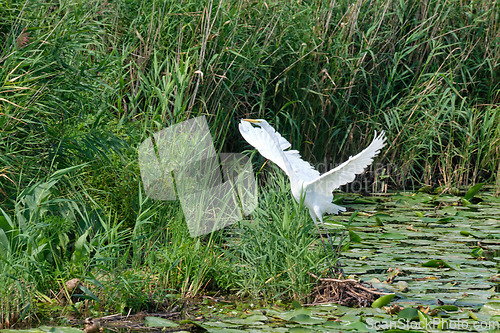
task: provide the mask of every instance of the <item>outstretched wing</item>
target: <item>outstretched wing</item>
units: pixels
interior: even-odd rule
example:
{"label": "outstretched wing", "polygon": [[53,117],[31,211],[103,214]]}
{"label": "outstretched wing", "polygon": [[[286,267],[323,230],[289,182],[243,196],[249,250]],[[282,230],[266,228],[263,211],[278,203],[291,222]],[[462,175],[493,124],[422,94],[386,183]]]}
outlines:
{"label": "outstretched wing", "polygon": [[[242,120],[239,125],[240,132],[244,139],[251,145],[258,150],[261,155],[275,163],[277,165],[290,177],[290,172],[294,172],[298,176],[305,181],[312,181],[320,176],[319,172],[314,169],[309,163],[301,159],[299,152],[295,150],[284,151],[292,146],[291,144],[278,133],[275,129],[268,125],[268,131],[267,131],[260,127],[254,127],[249,122]],[[286,158],[293,170],[289,171],[284,160]]]}
{"label": "outstretched wing", "polygon": [[352,156],[345,162],[333,169],[323,174],[317,179],[310,182],[307,186],[312,191],[325,196],[332,196],[332,191],[354,180],[356,175],[361,173],[372,163],[374,158],[380,151],[384,147],[386,139],[385,134],[383,130],[377,137],[377,133],[375,130],[375,137],[369,146],[361,152],[353,157]]}

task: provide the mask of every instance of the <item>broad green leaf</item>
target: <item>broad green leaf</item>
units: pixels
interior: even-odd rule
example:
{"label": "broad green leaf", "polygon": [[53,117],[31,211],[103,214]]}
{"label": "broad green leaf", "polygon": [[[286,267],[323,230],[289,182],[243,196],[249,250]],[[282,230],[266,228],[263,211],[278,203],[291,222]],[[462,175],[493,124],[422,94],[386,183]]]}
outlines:
{"label": "broad green leaf", "polygon": [[393,294],[387,294],[389,295],[384,295],[380,297],[373,302],[371,306],[373,308],[380,308],[390,303],[392,299],[397,295]]}
{"label": "broad green leaf", "polygon": [[500,301],[492,301],[494,302],[489,302],[483,305],[483,306],[479,312],[480,313],[490,315],[500,315]]}
{"label": "broad green leaf", "polygon": [[83,332],[82,330],[72,327],[56,327],[44,326],[40,326],[39,329],[44,332],[55,333],[79,333]]}
{"label": "broad green leaf", "polygon": [[321,323],[325,322],[327,320],[314,317],[312,317],[306,314],[299,314],[295,316],[291,318],[290,317],[290,321],[296,322],[301,324],[310,325]]}
{"label": "broad green leaf", "polygon": [[480,247],[476,247],[478,248],[474,248],[471,252],[471,255],[475,258],[479,258],[483,257],[483,249]]}
{"label": "broad green leaf", "polygon": [[238,325],[261,325],[265,324],[263,322],[268,320],[269,319],[265,316],[261,314],[257,314],[246,317],[247,318],[229,317],[223,318],[222,321],[227,322]]}
{"label": "broad green leaf", "polygon": [[441,259],[432,259],[434,260],[430,260],[422,264],[422,266],[426,267],[441,268],[452,268],[450,265],[443,260]]}
{"label": "broad green leaf", "polygon": [[362,242],[362,238],[353,231],[351,230],[349,230],[350,241],[354,243],[360,243]]}
{"label": "broad green leaf", "polygon": [[97,302],[101,302],[100,301],[89,289],[82,285],[79,285],[79,289],[84,293],[82,294],[75,294],[75,296],[78,296],[84,299],[88,299],[93,300]]}
{"label": "broad green leaf", "polygon": [[445,305],[443,305],[435,307],[435,309],[441,309],[445,311],[457,311],[460,309],[457,306],[449,304]]}
{"label": "broad green leaf", "polygon": [[471,206],[472,204],[470,201],[464,198],[462,198],[462,201],[461,199],[463,205],[466,206]]}
{"label": "broad green leaf", "polygon": [[6,258],[10,253],[11,252],[10,243],[3,229],[0,229],[0,258]]}
{"label": "broad green leaf", "polygon": [[405,235],[400,233],[385,233],[381,235],[380,234],[379,239],[391,239],[393,240],[406,239],[409,237]]}
{"label": "broad green leaf", "polygon": [[72,262],[75,264],[79,264],[82,259],[86,257],[87,251],[86,244],[88,243],[87,241],[87,237],[89,233],[90,229],[87,229],[87,231],[79,237],[75,243],[75,249],[72,255]]}
{"label": "broad green leaf", "polygon": [[361,322],[362,321],[358,321],[349,324],[344,327],[347,329],[351,329],[356,331],[357,332],[368,332],[370,331],[365,323]]}
{"label": "broad green leaf", "polygon": [[354,203],[357,204],[376,204],[376,201],[368,199],[362,197],[358,197],[354,199]]}
{"label": "broad green leaf", "polygon": [[400,318],[410,320],[415,320],[419,319],[419,316],[418,312],[420,312],[415,308],[405,308],[398,313],[398,318]]}
{"label": "broad green leaf", "polygon": [[176,327],[180,325],[176,323],[167,319],[156,317],[150,316],[146,316],[144,324],[148,327]]}
{"label": "broad green leaf", "polygon": [[8,221],[7,221],[6,217],[2,216],[0,216],[0,229],[2,229],[6,232],[10,231],[12,228]]}
{"label": "broad green leaf", "polygon": [[311,333],[316,332],[313,330],[308,328],[298,327],[293,327],[289,329],[288,332],[293,333]]}
{"label": "broad green leaf", "polygon": [[464,196],[464,199],[468,201],[469,201],[477,194],[479,190],[483,187],[484,183],[479,183],[469,188],[469,189]]}
{"label": "broad green leaf", "polygon": [[[38,328],[32,328],[30,329],[0,329],[0,333],[43,333],[46,332]],[[80,333],[84,331],[79,331]]]}

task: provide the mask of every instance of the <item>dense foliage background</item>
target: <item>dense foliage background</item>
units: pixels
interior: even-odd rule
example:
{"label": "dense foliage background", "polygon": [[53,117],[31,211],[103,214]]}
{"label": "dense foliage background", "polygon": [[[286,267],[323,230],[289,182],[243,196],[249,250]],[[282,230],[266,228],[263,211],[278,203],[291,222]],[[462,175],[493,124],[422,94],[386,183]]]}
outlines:
{"label": "dense foliage background", "polygon": [[[54,298],[65,281],[76,276],[84,281],[95,310],[107,307],[142,309],[167,302],[166,295],[194,296],[202,290],[238,290],[244,294],[291,297],[304,294],[309,288],[306,272],[321,253],[301,251],[315,240],[293,225],[307,223],[287,193],[286,181],[274,175],[254,217],[259,227],[246,228],[237,236],[221,233],[195,240],[189,238],[178,204],[151,202],[142,193],[136,150],[138,145],[153,133],[169,125],[201,114],[206,116],[217,147],[224,152],[240,152],[248,148],[236,129],[241,117],[265,118],[302,152],[303,157],[324,170],[366,147],[375,130],[386,130],[389,145],[377,162],[377,176],[394,189],[411,189],[425,185],[440,186],[443,191],[482,181],[500,186],[500,12],[497,1],[417,0],[327,1],[150,1],[128,0],[104,1],[0,1],[0,207],[0,323],[31,314],[45,298]],[[266,222],[279,219],[283,233],[270,236]],[[284,249],[275,259],[265,256],[278,248]],[[268,245],[256,252],[254,243]],[[300,239],[295,246],[286,239]],[[257,169],[264,161],[255,159]],[[270,276],[277,276],[271,284],[267,282]],[[235,247],[228,239],[239,240]]]}

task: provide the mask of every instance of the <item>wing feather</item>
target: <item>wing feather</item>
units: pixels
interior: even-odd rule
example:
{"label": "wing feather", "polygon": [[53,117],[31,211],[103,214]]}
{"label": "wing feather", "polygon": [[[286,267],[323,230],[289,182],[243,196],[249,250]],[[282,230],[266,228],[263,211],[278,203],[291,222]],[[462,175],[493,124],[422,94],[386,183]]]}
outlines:
{"label": "wing feather", "polygon": [[[305,181],[312,181],[320,176],[319,172],[312,167],[309,163],[301,159],[300,153],[296,150],[284,150],[291,147],[291,144],[284,138],[273,128],[269,126],[272,130],[273,134],[270,134],[261,128],[252,126],[249,122],[242,120],[239,125],[239,130],[244,139],[251,145],[258,150],[261,155],[275,163],[277,165],[290,177],[290,175],[282,155],[284,152],[284,158],[286,158],[290,164],[295,174]],[[275,135],[274,139],[271,135]],[[275,143],[278,142],[279,146]]]}
{"label": "wing feather", "polygon": [[361,174],[373,161],[374,158],[386,144],[385,132],[382,130],[378,136],[375,130],[375,136],[370,145],[358,154],[349,158],[349,159],[335,168],[325,173],[318,178],[312,181],[307,184],[308,189],[333,199],[332,191],[348,183],[352,182],[357,174]]}

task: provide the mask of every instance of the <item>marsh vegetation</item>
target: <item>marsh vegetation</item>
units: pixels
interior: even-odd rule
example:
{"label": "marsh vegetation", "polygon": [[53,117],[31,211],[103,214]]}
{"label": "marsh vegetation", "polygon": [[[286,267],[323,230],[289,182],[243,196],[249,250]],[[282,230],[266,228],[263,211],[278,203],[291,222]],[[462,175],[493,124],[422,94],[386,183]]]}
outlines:
{"label": "marsh vegetation", "polygon": [[[184,308],[186,300],[231,295],[260,304],[287,304],[295,300],[306,304],[316,282],[308,272],[323,275],[327,265],[308,213],[291,198],[286,178],[246,146],[236,127],[241,117],[266,119],[322,172],[368,145],[374,129],[386,131],[389,143],[372,170],[344,192],[386,193],[393,190],[394,196],[376,196],[365,199],[339,193],[334,197],[351,210],[330,220],[334,229],[345,228],[342,261],[345,273],[383,281],[390,267],[395,273],[392,282],[409,280],[408,304],[423,305],[436,297],[463,310],[459,313],[471,320],[498,289],[498,193],[500,186],[500,12],[497,1],[414,0],[333,1],[94,1],[0,1],[0,206],[0,326],[37,325],[40,319],[62,323],[69,318],[99,317],[105,314],[170,311]],[[139,144],[161,128],[201,115],[206,116],[218,152],[244,152],[252,156],[259,183],[259,206],[251,217],[229,228],[195,239],[190,237],[178,202],[161,202],[145,197],[136,156]],[[81,282],[77,299],[69,297],[65,282],[78,278]],[[465,192],[476,183],[488,184],[467,199]],[[498,305],[492,305],[486,316],[498,315]],[[357,312],[350,321],[367,323]],[[422,287],[410,284],[430,276]],[[333,316],[338,319],[349,310],[342,308]],[[300,313],[281,316],[287,321]],[[458,293],[473,295],[462,300]]]}

